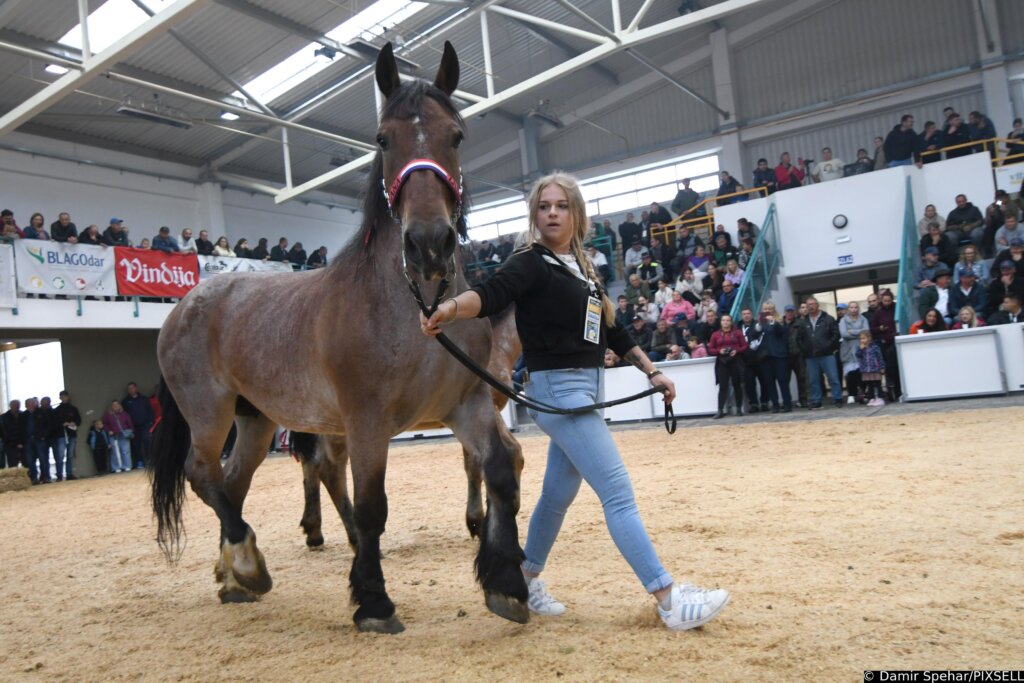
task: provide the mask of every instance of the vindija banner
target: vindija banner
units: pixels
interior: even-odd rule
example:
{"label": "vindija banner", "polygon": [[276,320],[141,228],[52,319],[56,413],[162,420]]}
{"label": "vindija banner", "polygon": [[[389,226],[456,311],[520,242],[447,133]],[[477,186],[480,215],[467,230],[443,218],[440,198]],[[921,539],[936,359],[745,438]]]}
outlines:
{"label": "vindija banner", "polygon": [[128,296],[181,298],[199,283],[199,267],[197,255],[191,252],[185,254],[130,248],[116,247],[114,263],[118,294]]}

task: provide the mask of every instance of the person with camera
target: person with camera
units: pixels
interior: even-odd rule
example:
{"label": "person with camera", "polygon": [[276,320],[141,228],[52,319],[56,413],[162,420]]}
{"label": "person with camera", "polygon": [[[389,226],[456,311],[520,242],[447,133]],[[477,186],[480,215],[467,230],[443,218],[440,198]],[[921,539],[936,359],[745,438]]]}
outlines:
{"label": "person with camera", "polygon": [[[789,381],[788,358],[789,352],[788,343],[789,327],[780,320],[774,302],[769,299],[762,304],[759,323],[763,331],[760,349],[762,353],[760,361],[761,368],[762,390],[767,392],[767,397],[771,404],[771,413],[792,412],[792,400]],[[782,404],[780,409],[780,395]]]}
{"label": "person with camera", "polygon": [[716,358],[715,371],[716,383],[718,387],[718,411],[713,419],[722,419],[725,415],[725,409],[731,384],[735,399],[737,416],[742,416],[744,362],[742,354],[749,348],[744,334],[733,326],[732,316],[724,313],[721,317],[720,328],[712,333],[708,345],[709,355]]}
{"label": "person with camera", "polygon": [[804,160],[801,158],[799,161],[799,167],[792,165],[789,152],[784,152],[780,158],[780,162],[775,168],[776,188],[778,192],[787,189],[801,186],[805,175],[802,169]]}

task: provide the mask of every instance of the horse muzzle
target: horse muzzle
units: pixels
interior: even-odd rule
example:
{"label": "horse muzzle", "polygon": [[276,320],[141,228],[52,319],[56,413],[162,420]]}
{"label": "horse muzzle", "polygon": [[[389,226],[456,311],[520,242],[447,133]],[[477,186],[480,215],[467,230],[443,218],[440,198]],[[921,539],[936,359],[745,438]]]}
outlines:
{"label": "horse muzzle", "polygon": [[456,243],[456,231],[448,221],[439,220],[428,223],[409,223],[404,232],[403,246],[407,265],[413,270],[420,274],[423,279],[428,281],[441,279],[451,275],[452,261]]}

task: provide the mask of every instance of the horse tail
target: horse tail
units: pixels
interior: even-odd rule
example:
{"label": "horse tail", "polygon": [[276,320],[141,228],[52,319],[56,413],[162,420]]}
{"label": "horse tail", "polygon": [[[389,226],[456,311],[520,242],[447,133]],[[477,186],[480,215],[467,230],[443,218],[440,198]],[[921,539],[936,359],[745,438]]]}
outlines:
{"label": "horse tail", "polygon": [[157,521],[157,542],[169,562],[176,562],[181,552],[181,537],[183,530],[181,515],[185,492],[185,465],[191,446],[191,430],[170,390],[161,375],[157,391],[157,396],[163,415],[153,435],[149,468],[151,483],[152,508]]}

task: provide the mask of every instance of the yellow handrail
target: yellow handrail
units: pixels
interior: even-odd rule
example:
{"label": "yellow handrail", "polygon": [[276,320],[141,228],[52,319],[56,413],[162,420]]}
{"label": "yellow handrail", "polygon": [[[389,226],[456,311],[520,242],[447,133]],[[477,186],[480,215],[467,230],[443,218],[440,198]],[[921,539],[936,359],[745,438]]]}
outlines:
{"label": "yellow handrail", "polygon": [[928,150],[920,153],[922,157],[929,155],[939,154],[953,150],[981,145],[985,151],[988,151],[988,144],[992,142],[994,151],[998,142],[1005,141],[1005,139],[996,137],[983,140],[977,140],[941,148],[936,150]]}
{"label": "yellow handrail", "polygon": [[[719,200],[742,196],[748,196],[753,193],[767,197],[767,188],[762,186],[733,193],[708,197],[667,223],[659,224],[659,227],[651,230],[651,237],[657,237],[667,244],[669,235],[674,235],[678,232],[678,228],[687,227],[692,227],[695,232],[700,232],[700,228],[710,225],[713,221],[713,208]],[[706,215],[693,218],[683,218],[688,215],[696,212],[702,207],[713,207]]]}

